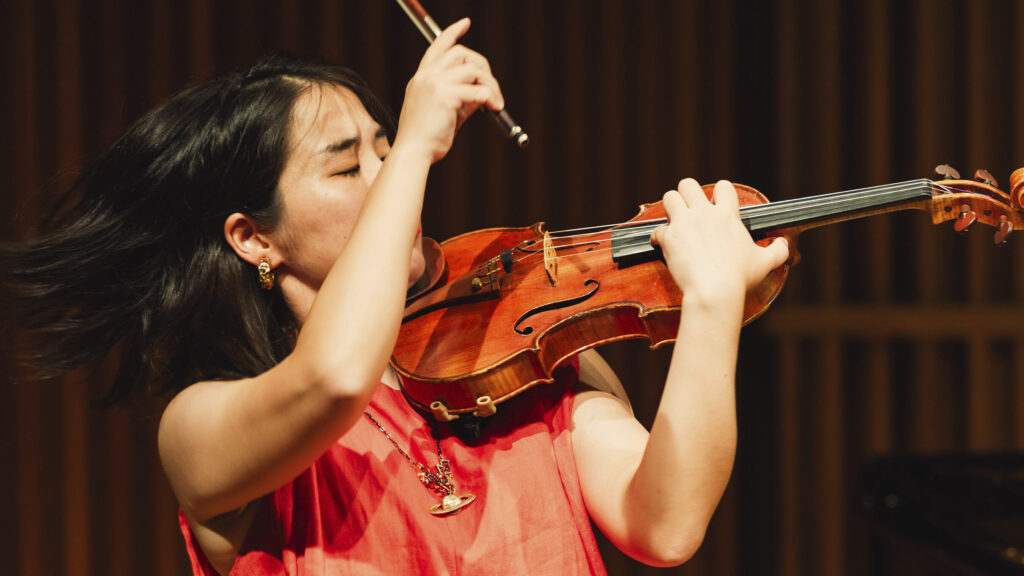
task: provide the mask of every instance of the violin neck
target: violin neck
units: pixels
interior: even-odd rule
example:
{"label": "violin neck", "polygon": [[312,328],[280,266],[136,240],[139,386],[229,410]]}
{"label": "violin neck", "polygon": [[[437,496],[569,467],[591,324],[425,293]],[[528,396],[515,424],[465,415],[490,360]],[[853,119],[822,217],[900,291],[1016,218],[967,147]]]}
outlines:
{"label": "violin neck", "polygon": [[911,207],[932,197],[932,182],[926,178],[904,182],[838,192],[822,195],[758,205],[740,207],[741,220],[755,238],[764,236],[769,232],[791,229],[801,230],[824,224],[850,220],[880,213],[889,212]]}
{"label": "violin neck", "polygon": [[[794,233],[817,226],[915,207],[923,207],[923,203],[932,197],[933,183],[925,178],[909,181],[763,204],[740,207],[741,220],[755,239],[763,238],[772,232],[785,230]],[[656,251],[650,246],[650,233],[664,221],[622,226],[612,231],[612,257],[619,262],[628,262],[632,260],[648,260],[656,256]]]}

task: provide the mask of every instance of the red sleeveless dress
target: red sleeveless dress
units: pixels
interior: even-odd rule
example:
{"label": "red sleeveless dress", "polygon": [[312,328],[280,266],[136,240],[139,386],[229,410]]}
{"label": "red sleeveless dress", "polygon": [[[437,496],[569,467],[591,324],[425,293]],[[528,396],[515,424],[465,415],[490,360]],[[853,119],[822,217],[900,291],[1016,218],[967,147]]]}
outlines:
{"label": "red sleeveless dress", "polygon": [[[445,426],[435,427],[444,454],[450,461],[457,494],[475,493],[476,501],[452,516],[436,517],[428,512],[441,498],[422,484],[413,468],[375,425],[363,418],[305,472],[264,498],[230,575],[404,575],[461,574],[602,575],[606,574],[581,494],[568,430],[577,375],[575,368],[559,368],[554,384],[535,386],[502,405],[496,415],[485,419],[480,441],[462,441]],[[430,424],[407,404],[401,393],[382,384],[376,389],[368,410],[410,456],[433,471],[439,459]],[[179,518],[193,572],[197,576],[216,576],[185,521]]]}

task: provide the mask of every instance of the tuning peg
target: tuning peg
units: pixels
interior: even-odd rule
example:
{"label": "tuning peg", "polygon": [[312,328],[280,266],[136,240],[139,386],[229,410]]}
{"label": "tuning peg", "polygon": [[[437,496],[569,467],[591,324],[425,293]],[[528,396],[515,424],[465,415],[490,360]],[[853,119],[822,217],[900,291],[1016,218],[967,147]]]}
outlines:
{"label": "tuning peg", "polygon": [[974,177],[976,181],[984,183],[995,188],[998,188],[998,184],[995,178],[991,174],[990,172],[984,169],[980,169],[975,172]]}
{"label": "tuning peg", "polygon": [[935,169],[936,174],[943,179],[956,180],[960,179],[960,175],[958,171],[949,165],[947,164],[937,165]]}
{"label": "tuning peg", "polygon": [[1008,220],[1006,215],[1001,215],[997,227],[997,229],[994,235],[994,241],[997,246],[1002,246],[1006,244],[1010,235],[1014,229],[1013,224]]}
{"label": "tuning peg", "polygon": [[977,215],[968,204],[962,204],[960,208],[961,211],[954,223],[954,228],[957,233],[965,233],[969,229],[971,225],[975,223],[977,219]]}

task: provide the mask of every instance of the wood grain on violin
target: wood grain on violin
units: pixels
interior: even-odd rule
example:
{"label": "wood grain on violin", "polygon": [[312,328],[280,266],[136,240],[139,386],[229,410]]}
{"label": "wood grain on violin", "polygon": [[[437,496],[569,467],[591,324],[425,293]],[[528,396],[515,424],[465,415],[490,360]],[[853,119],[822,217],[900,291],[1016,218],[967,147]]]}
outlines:
{"label": "wood grain on violin", "polygon": [[[462,415],[487,416],[496,412],[497,405],[533,385],[550,382],[553,370],[568,358],[584,350],[613,341],[644,337],[655,347],[675,340],[683,298],[658,252],[650,243],[650,232],[665,221],[661,202],[642,205],[638,214],[624,224],[549,233],[542,222],[525,228],[495,228],[466,233],[442,243],[443,257],[437,256],[432,285],[409,302],[391,363],[401,375],[404,392],[414,405],[431,411],[438,420],[449,421]],[[927,211],[935,224],[953,220],[956,232],[964,232],[977,221],[995,228],[994,243],[1004,244],[1013,230],[1024,223],[1024,167],[1011,174],[1011,194],[1001,191],[988,172],[978,171],[975,180],[964,180],[948,167],[940,167],[941,181],[922,179],[770,203],[755,189],[737,183],[741,219],[756,240],[763,243],[780,234],[792,238],[807,229],[867,216],[912,209]],[[788,272],[788,263],[775,270],[746,295],[744,323],[762,314],[780,292]],[[705,185],[710,198],[714,185]]]}

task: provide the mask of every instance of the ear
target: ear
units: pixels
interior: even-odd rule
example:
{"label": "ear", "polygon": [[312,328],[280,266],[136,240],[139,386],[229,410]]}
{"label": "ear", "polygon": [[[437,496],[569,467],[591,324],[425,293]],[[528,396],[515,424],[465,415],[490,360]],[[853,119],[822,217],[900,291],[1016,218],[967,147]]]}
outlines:
{"label": "ear", "polygon": [[224,233],[226,241],[240,258],[254,266],[258,266],[262,258],[269,258],[273,267],[277,266],[281,261],[280,253],[275,245],[251,217],[243,213],[235,212],[226,218],[224,225]]}

